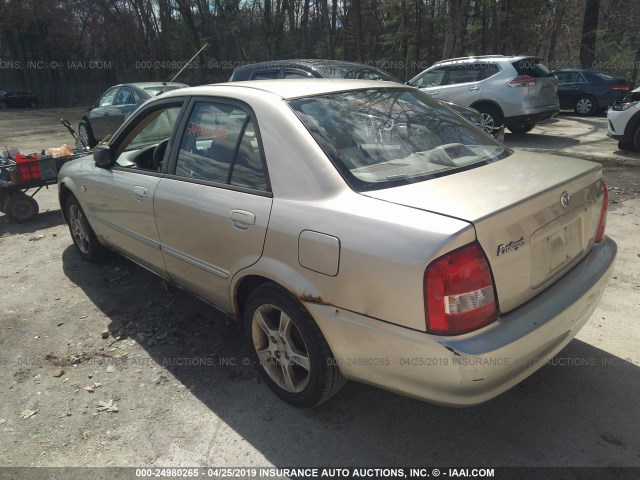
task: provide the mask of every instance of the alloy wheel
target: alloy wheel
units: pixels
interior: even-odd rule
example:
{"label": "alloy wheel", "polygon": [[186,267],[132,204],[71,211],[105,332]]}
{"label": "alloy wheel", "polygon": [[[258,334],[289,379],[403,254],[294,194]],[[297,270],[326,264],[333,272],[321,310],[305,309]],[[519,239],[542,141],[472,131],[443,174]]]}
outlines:
{"label": "alloy wheel", "polygon": [[253,344],[259,360],[268,376],[281,388],[287,392],[296,393],[302,392],[309,382],[311,367],[309,352],[301,334],[294,322],[288,314],[276,306],[269,304],[264,304],[257,308],[253,314],[251,329]]}

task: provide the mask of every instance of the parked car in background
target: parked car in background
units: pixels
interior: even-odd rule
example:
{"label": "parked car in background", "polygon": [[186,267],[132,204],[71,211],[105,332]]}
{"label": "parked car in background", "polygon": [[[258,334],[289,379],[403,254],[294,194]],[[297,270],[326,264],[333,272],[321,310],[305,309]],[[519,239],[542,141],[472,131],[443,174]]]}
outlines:
{"label": "parked car in background", "polygon": [[624,98],[634,87],[632,80],[619,77],[613,77],[601,71],[584,69],[562,69],[553,71],[558,79],[558,94],[561,109],[573,109],[576,114],[584,116],[595,114],[599,111],[603,111],[615,102]]}
{"label": "parked car in background", "polygon": [[348,378],[445,405],[474,405],[497,396],[542,367],[578,333],[598,305],[614,266],[617,244],[605,236],[607,193],[599,163],[507,148],[435,100],[409,86],[387,82],[315,79],[230,83],[175,90],[147,102],[131,116],[106,144],[99,144],[92,155],[64,164],[59,175],[59,201],[79,256],[97,262],[109,247],[213,304],[244,326],[246,348],[267,385],[283,400],[299,407],[317,406],[337,393]]}
{"label": "parked car in background", "polygon": [[143,82],[116,85],[108,89],[87,111],[83,112],[78,128],[78,134],[83,144],[91,148],[108,135],[113,134],[129,115],[147,100],[162,93],[186,87],[187,84],[163,82]]}
{"label": "parked car in background", "polygon": [[[401,83],[401,81],[382,69],[369,65],[345,61],[321,59],[291,59],[285,60],[270,61],[245,65],[236,68],[229,79],[230,82],[252,80],[314,78],[362,79],[386,81]],[[504,141],[504,128],[502,124],[487,123],[486,118],[474,109],[450,102],[442,101],[448,106],[469,121],[480,127],[487,133],[500,141]]]}
{"label": "parked car in background", "polygon": [[37,96],[33,94],[33,92],[26,90],[0,90],[0,109],[4,109],[14,107],[26,107],[37,108],[39,102]]}
{"label": "parked car in background", "polygon": [[496,126],[504,124],[512,133],[526,133],[535,127],[536,123],[554,116],[559,112],[556,77],[549,71],[539,58],[526,56],[511,57],[499,55],[474,56],[439,61],[412,79],[408,83],[440,100],[444,100],[476,109],[483,115],[485,124]]}
{"label": "parked car in background", "polygon": [[333,78],[377,80],[399,82],[399,80],[383,70],[370,65],[338,60],[314,59],[290,59],[286,60],[269,61],[240,66],[236,68],[228,81],[280,79],[307,78]]}
{"label": "parked car in background", "polygon": [[621,150],[627,150],[640,152],[640,87],[629,93],[623,100],[615,103],[609,109],[607,113],[608,123],[608,131],[607,135],[619,141],[618,146]]}

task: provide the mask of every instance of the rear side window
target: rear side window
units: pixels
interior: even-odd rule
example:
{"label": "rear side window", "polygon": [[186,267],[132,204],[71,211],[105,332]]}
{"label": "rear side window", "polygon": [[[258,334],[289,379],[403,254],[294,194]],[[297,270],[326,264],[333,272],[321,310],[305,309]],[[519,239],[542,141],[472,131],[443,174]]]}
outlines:
{"label": "rear side window", "polygon": [[266,191],[267,187],[262,158],[253,121],[246,111],[236,105],[209,103],[202,102],[195,105],[182,139],[176,167],[176,175],[193,179],[238,186]]}
{"label": "rear side window", "polygon": [[466,65],[460,65],[452,67],[449,73],[446,83],[447,85],[454,84],[467,83],[479,81],[482,77],[481,65],[477,64],[470,64]]}
{"label": "rear side window", "polygon": [[258,70],[253,73],[251,77],[251,80],[260,80],[277,79],[279,74],[279,70],[278,69],[275,69],[271,70]]}
{"label": "rear side window", "polygon": [[537,78],[542,77],[550,77],[555,75],[542,63],[542,60],[538,58],[531,57],[522,59],[512,62],[512,66],[516,69],[518,75],[527,75],[531,77]]}

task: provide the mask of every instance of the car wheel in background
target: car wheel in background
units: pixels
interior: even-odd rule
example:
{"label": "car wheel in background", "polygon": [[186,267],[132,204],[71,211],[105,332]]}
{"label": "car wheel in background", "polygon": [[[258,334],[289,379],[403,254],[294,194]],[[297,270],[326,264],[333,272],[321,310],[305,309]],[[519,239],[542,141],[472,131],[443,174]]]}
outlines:
{"label": "car wheel in background", "polygon": [[576,99],[574,106],[574,110],[576,114],[583,116],[587,116],[595,114],[598,108],[597,101],[593,97],[589,96],[581,96]]}
{"label": "car wheel in background", "polygon": [[37,202],[31,197],[21,192],[17,192],[10,196],[4,201],[3,210],[10,220],[16,223],[23,223],[31,220],[39,213],[39,207]]}
{"label": "car wheel in background", "polygon": [[250,353],[267,385],[283,400],[297,407],[310,407],[318,405],[326,401],[338,392],[346,382],[339,369],[328,345],[318,326],[302,304],[281,287],[272,283],[266,283],[254,291],[248,299],[244,312],[244,323],[246,340]]}
{"label": "car wheel in background", "polygon": [[482,122],[481,127],[486,133],[491,134],[496,129],[502,126],[503,120],[503,116],[499,109],[490,105],[481,105],[474,108],[481,114],[482,118]]}
{"label": "car wheel in background", "polygon": [[635,150],[636,152],[640,152],[640,124],[636,129],[632,139],[632,143],[630,144],[631,150]]}
{"label": "car wheel in background", "polygon": [[34,109],[37,108],[38,105],[37,102],[33,101],[31,102],[30,103],[30,107]]}
{"label": "car wheel in background", "polygon": [[634,144],[623,140],[618,141],[618,148],[619,150],[628,151],[634,151],[635,149]]}
{"label": "car wheel in background", "polygon": [[0,102],[0,109],[6,109],[7,107],[7,106],[6,102]]}
{"label": "car wheel in background", "polygon": [[535,126],[537,124],[532,124],[516,125],[508,126],[508,128],[512,133],[517,134],[523,134],[527,133],[532,130]]}
{"label": "car wheel in background", "polygon": [[90,126],[86,120],[82,120],[79,124],[78,129],[78,136],[82,144],[92,149],[97,143],[93,134],[92,130]]}
{"label": "car wheel in background", "polygon": [[108,250],[98,242],[97,238],[76,198],[72,195],[67,199],[66,206],[66,216],[69,228],[75,247],[83,259],[94,262],[100,261],[106,257]]}

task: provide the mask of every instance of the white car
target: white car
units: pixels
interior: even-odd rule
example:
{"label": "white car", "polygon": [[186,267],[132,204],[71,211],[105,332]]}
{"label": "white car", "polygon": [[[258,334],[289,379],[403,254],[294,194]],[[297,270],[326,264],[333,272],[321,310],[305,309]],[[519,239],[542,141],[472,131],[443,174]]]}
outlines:
{"label": "white car", "polygon": [[617,102],[609,108],[607,113],[608,121],[608,130],[607,135],[619,141],[618,146],[621,150],[628,150],[640,152],[640,87],[629,93],[622,102]]}

